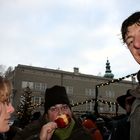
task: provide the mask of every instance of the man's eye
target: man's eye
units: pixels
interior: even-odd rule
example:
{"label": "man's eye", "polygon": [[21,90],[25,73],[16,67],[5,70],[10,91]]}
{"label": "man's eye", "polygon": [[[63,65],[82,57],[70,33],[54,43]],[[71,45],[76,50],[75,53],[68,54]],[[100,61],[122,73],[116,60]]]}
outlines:
{"label": "man's eye", "polygon": [[8,98],[4,100],[3,99],[2,103],[5,104],[9,105],[10,103],[10,99]]}
{"label": "man's eye", "polygon": [[6,100],[5,102],[8,106],[10,104],[10,100]]}
{"label": "man's eye", "polygon": [[68,107],[69,106],[65,105],[61,108],[66,109],[68,109]]}
{"label": "man's eye", "polygon": [[56,111],[56,108],[54,107],[49,109],[52,111]]}
{"label": "man's eye", "polygon": [[129,47],[133,42],[134,41],[129,41],[128,44]]}

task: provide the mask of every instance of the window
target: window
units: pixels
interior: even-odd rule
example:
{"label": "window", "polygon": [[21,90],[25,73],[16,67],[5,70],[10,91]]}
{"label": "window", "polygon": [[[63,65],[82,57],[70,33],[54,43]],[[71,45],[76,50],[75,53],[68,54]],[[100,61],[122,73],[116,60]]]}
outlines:
{"label": "window", "polygon": [[110,107],[110,111],[113,112],[117,111],[116,110],[116,105],[111,105]]}
{"label": "window", "polygon": [[110,90],[108,91],[106,91],[106,97],[113,98],[114,98],[115,94],[115,93]]}
{"label": "window", "polygon": [[36,82],[34,84],[34,89],[38,91],[45,91],[46,87],[47,89],[47,84],[46,83],[42,83]]}
{"label": "window", "polygon": [[36,96],[32,98],[32,103],[35,104],[41,104],[42,100],[42,99],[43,98],[39,97]]}
{"label": "window", "polygon": [[46,90],[47,86],[47,84],[46,83],[42,83],[41,86],[41,90],[44,91]]}
{"label": "window", "polygon": [[71,86],[66,86],[66,92],[69,94],[73,94],[73,87]]}
{"label": "window", "polygon": [[85,90],[85,94],[86,96],[90,96],[95,97],[95,89],[87,88]]}
{"label": "window", "polygon": [[22,81],[22,88],[30,87],[28,88],[33,89],[33,82],[26,81]]}
{"label": "window", "polygon": [[35,82],[34,85],[34,89],[38,91],[40,91],[41,87],[41,83],[39,83]]}
{"label": "window", "polygon": [[45,89],[46,91],[47,85],[46,83],[32,82],[26,81],[22,81],[22,88],[24,88],[28,87],[32,90],[35,89],[33,90],[39,91],[43,91],[44,93]]}

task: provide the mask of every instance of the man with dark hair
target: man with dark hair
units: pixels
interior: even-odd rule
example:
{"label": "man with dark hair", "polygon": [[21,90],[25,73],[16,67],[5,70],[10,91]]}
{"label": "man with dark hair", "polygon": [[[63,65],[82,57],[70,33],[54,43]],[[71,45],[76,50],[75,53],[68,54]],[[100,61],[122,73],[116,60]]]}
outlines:
{"label": "man with dark hair", "polygon": [[[127,46],[137,63],[140,64],[140,12],[138,12],[140,11],[136,12],[131,15],[126,19],[124,21],[122,24],[121,30],[123,42],[126,43]],[[135,90],[131,92],[132,96],[137,97],[132,105],[130,117],[130,140],[140,140],[140,132],[139,128],[140,120],[140,87],[140,75],[139,77],[140,72],[138,72],[137,77],[139,84]]]}
{"label": "man with dark hair", "polygon": [[51,88],[46,89],[45,96],[44,110],[44,114],[43,119],[42,119],[37,123],[31,124],[24,128],[24,130],[17,134],[14,140],[78,140],[76,139],[85,140],[92,140],[91,136],[82,126],[75,118],[71,109],[71,105],[68,97],[66,91],[65,87],[56,85]]}
{"label": "man with dark hair", "polygon": [[121,31],[123,42],[126,43],[127,46],[134,58],[137,62],[138,63],[140,64],[140,12],[136,12],[134,13],[125,20],[122,24]]}

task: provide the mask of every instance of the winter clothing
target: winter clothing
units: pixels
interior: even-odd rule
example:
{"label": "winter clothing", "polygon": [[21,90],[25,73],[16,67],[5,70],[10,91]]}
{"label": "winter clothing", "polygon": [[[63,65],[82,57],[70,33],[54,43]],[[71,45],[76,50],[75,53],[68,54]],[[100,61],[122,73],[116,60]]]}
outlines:
{"label": "winter clothing", "polygon": [[[58,104],[67,104],[70,108],[70,103],[68,97],[66,93],[65,87],[59,86],[55,85],[57,86],[53,86],[52,88],[46,89],[45,95],[45,99],[44,110],[45,110],[44,117],[39,119],[38,121],[33,124],[31,124],[25,127],[22,132],[18,133],[17,134],[13,140],[39,140],[40,133],[42,126],[48,123],[49,123],[49,119],[47,122],[46,117],[47,119],[46,115],[51,112],[48,111],[50,107],[54,106]],[[59,128],[55,129],[55,130],[50,140],[78,140],[76,139],[85,140],[92,140],[92,139],[89,133],[85,130],[84,129],[77,121],[74,117],[73,115],[71,118],[71,121],[68,127],[64,128]],[[58,113],[64,113],[62,112],[57,112],[57,115],[61,115]],[[70,111],[69,108],[68,111]],[[54,114],[56,113],[55,111]],[[61,109],[60,111],[62,111]],[[53,113],[52,111],[51,113]]]}
{"label": "winter clothing", "polygon": [[125,117],[119,120],[115,120],[112,122],[113,128],[111,135],[111,136],[110,140],[130,140],[130,122],[128,120],[128,116],[125,116]]}
{"label": "winter clothing", "polygon": [[[17,134],[13,140],[39,140],[39,135],[41,128],[46,122],[43,118],[41,121],[37,121],[39,122],[35,124],[31,124],[25,127],[24,130],[19,133],[17,133]],[[71,132],[70,136],[64,140],[78,140],[76,139],[83,140],[92,140],[92,139],[89,133],[86,131],[84,129],[76,120],[75,123]],[[52,136],[51,140],[63,140],[59,138],[61,138],[61,136],[58,136],[57,133],[58,132],[54,132],[53,136]],[[57,131],[57,129],[55,130]]]}
{"label": "winter clothing", "polygon": [[103,140],[103,138],[99,129],[97,128],[96,123],[89,119],[85,119],[82,123],[83,126],[89,131],[91,135],[93,140]]}
{"label": "winter clothing", "polygon": [[131,95],[137,98],[140,98],[140,83],[136,88],[131,90],[130,93]]}
{"label": "winter clothing", "polygon": [[129,120],[130,118],[130,140],[140,140],[140,132],[139,128],[140,120],[140,99],[136,99],[132,105],[132,109],[131,112]]}
{"label": "winter clothing", "polygon": [[68,104],[66,105],[70,106],[70,102],[67,95],[65,88],[66,87],[60,86],[56,86],[58,85],[54,86],[51,88],[47,88],[45,94],[45,103],[44,105],[45,111],[46,114],[48,110],[51,106],[55,106],[57,104]]}

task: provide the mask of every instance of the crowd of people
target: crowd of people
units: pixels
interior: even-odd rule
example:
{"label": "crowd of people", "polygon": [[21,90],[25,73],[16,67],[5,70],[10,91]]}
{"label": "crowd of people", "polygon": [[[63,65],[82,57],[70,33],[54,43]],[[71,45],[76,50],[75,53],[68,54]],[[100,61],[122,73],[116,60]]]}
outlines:
{"label": "crowd of people", "polygon": [[[121,107],[126,110],[126,114],[115,118],[111,118],[111,119],[107,121],[101,116],[97,116],[94,114],[86,114],[77,119],[73,113],[69,99],[67,95],[65,87],[56,85],[50,88],[46,89],[45,93],[44,114],[37,113],[32,119],[32,123],[29,124],[22,129],[16,126],[12,125],[10,127],[10,121],[11,115],[14,111],[14,107],[12,105],[10,100],[10,96],[12,91],[12,85],[10,81],[5,78],[0,76],[0,140],[78,140],[76,139],[85,140],[140,140],[140,133],[139,128],[140,120],[139,115],[140,117],[140,70],[137,74],[138,84],[135,89],[130,89],[126,91],[126,94],[119,96],[116,100]],[[121,30],[123,42],[127,45],[131,53],[138,64],[140,64],[140,12],[135,12],[126,19],[122,24]]]}

